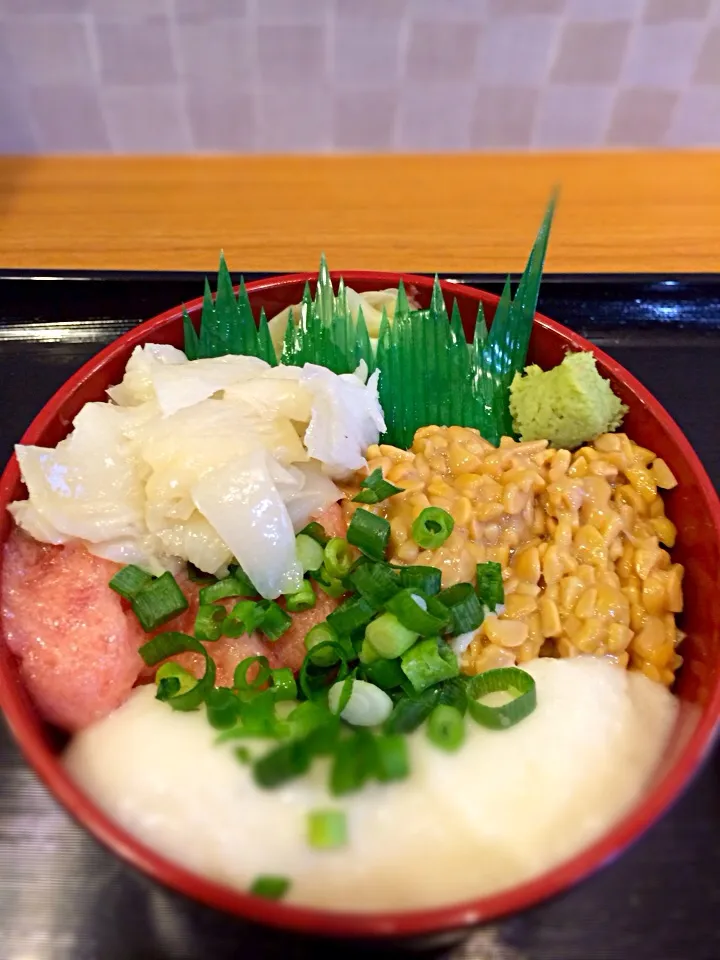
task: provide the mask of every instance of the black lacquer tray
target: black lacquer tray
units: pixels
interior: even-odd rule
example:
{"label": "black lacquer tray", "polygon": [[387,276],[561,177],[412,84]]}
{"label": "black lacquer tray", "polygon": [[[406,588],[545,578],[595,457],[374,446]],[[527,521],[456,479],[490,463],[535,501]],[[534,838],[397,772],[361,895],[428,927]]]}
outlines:
{"label": "black lacquer tray", "polygon": [[[23,760],[0,722],[0,960],[224,960],[228,958],[323,958],[397,955],[400,948],[315,941],[255,928],[153,887],[92,841],[54,802]],[[461,960],[720,960],[720,752],[716,752],[689,791],[673,810],[622,858],[572,891],[529,912],[471,933],[464,943],[429,949],[428,956]],[[693,443],[716,485],[720,482],[720,276],[558,276],[545,278],[539,310],[594,340],[637,376],[665,405]],[[202,276],[191,273],[54,273],[0,270],[0,460],[4,461],[34,414],[72,372],[104,345],[141,320],[202,294]],[[493,276],[456,276],[457,280],[500,292],[500,278]]]}

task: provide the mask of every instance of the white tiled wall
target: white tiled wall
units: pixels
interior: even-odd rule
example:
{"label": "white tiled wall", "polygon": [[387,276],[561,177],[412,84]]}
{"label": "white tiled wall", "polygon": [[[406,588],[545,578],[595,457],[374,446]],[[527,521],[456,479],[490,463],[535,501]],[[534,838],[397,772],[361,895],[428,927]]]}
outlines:
{"label": "white tiled wall", "polygon": [[0,152],[367,151],[486,149],[615,145],[720,145],[720,0],[0,0]]}

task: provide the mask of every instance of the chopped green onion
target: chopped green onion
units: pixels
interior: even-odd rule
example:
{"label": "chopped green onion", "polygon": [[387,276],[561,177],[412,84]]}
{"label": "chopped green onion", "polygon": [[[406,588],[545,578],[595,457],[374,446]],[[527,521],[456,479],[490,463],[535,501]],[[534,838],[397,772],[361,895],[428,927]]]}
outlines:
{"label": "chopped green onion", "polygon": [[202,588],[199,593],[199,600],[202,605],[231,597],[248,597],[257,596],[257,591],[240,567],[236,567],[231,575]]}
{"label": "chopped green onion", "polygon": [[378,611],[399,591],[399,583],[398,578],[389,565],[382,563],[376,563],[370,562],[363,558],[364,562],[357,564],[347,577],[348,582],[361,596]]}
{"label": "chopped green onion", "polygon": [[362,668],[363,678],[385,690],[392,690],[402,685],[406,678],[402,670],[398,659],[391,660],[379,658],[365,664]]}
{"label": "chopped green onion", "polygon": [[237,760],[242,763],[246,764],[250,762],[252,758],[252,755],[249,749],[245,746],[242,745],[235,748],[234,753]]}
{"label": "chopped green onion", "polygon": [[223,635],[233,638],[254,632],[260,625],[265,614],[258,603],[252,600],[241,600],[236,603],[223,621],[222,630]]}
{"label": "chopped green onion", "polygon": [[173,661],[168,661],[161,664],[155,675],[155,681],[158,687],[156,698],[161,701],[167,701],[180,694],[186,693],[196,685],[197,681],[194,675],[189,671]]}
{"label": "chopped green onion", "polygon": [[292,594],[286,596],[286,609],[290,612],[301,612],[313,608],[316,603],[316,596],[309,580],[304,579],[299,590]]}
{"label": "chopped green onion", "polygon": [[438,635],[443,628],[448,624],[450,617],[447,609],[438,599],[424,594],[418,590],[406,589],[398,593],[388,601],[386,606],[388,611],[396,616],[402,625],[422,636],[429,636]]}
{"label": "chopped green onion", "polygon": [[352,498],[353,502],[369,504],[376,504],[386,499],[403,491],[403,489],[395,486],[383,478],[382,469],[378,467],[365,479],[360,484],[361,489],[356,496]]}
{"label": "chopped green onion", "polygon": [[278,603],[272,600],[262,600],[256,605],[262,613],[262,618],[259,624],[258,629],[268,640],[273,642],[277,640],[288,630],[292,623],[292,619],[288,613],[280,607]]}
{"label": "chopped green onion", "polygon": [[416,544],[424,549],[435,549],[439,547],[448,539],[454,528],[454,520],[448,512],[438,507],[428,507],[423,510],[412,524],[412,536]]}
{"label": "chopped green onion", "polygon": [[399,734],[390,735],[386,734],[376,738],[377,764],[377,778],[382,782],[400,781],[408,776],[410,768],[408,751],[406,738]]}
{"label": "chopped green onion", "polygon": [[377,773],[377,758],[376,739],[369,729],[358,729],[349,737],[338,740],[334,753],[330,776],[330,792],[336,796],[341,796],[358,790]]}
{"label": "chopped green onion", "polygon": [[361,664],[366,665],[372,664],[380,659],[380,655],[370,642],[366,636],[365,636],[361,645],[358,658]]}
{"label": "chopped green onion", "polygon": [[292,740],[278,746],[254,762],[253,767],[254,779],[259,786],[269,789],[277,787],[306,773],[310,766],[312,757],[304,741]]}
{"label": "chopped green onion", "polygon": [[438,703],[454,707],[462,716],[466,713],[468,704],[467,677],[463,676],[458,676],[444,681],[439,689],[440,689]]}
{"label": "chopped green onion", "polygon": [[128,600],[132,600],[142,589],[152,583],[153,577],[139,567],[131,564],[124,567],[117,572],[109,582],[110,588],[123,597]]}
{"label": "chopped green onion", "polygon": [[457,676],[459,672],[457,657],[446,642],[435,637],[428,637],[420,640],[402,655],[401,662],[402,669],[416,692],[422,692],[427,688],[444,680]]}
{"label": "chopped green onion", "polygon": [[287,720],[290,727],[290,734],[295,739],[304,739],[315,730],[330,724],[337,728],[336,718],[332,717],[326,705],[318,701],[303,701],[296,706],[288,716]]}
{"label": "chopped green onion", "polygon": [[327,687],[331,672],[339,662],[336,680],[344,680],[349,673],[347,653],[340,641],[324,641],[312,647],[305,656],[299,672],[299,686],[305,697],[309,700]]}
{"label": "chopped green onion", "polygon": [[238,699],[229,688],[221,687],[209,691],[206,700],[206,707],[208,722],[216,729],[228,729],[236,723],[240,713],[241,705]]}
{"label": "chopped green onion", "polygon": [[[474,720],[481,725],[493,729],[506,729],[516,724],[533,712],[537,704],[536,686],[533,677],[528,673],[516,667],[503,667],[477,674],[468,681],[469,711]],[[479,698],[498,692],[512,694],[514,698],[499,706],[493,706],[479,702]]]}
{"label": "chopped green onion", "polygon": [[270,689],[260,691],[239,691],[238,698],[240,705],[240,723],[221,734],[219,739],[231,739],[247,737],[273,739],[281,739],[287,737],[290,732],[289,724],[280,719],[276,713],[276,699],[275,692]]}
{"label": "chopped green onion", "polygon": [[279,900],[283,898],[291,886],[290,880],[282,876],[268,875],[260,875],[254,881],[250,888],[250,893],[256,896],[271,900]]}
{"label": "chopped green onion", "polygon": [[308,842],[311,847],[318,849],[332,849],[344,846],[347,842],[347,825],[345,812],[337,810],[315,810],[309,812],[307,817],[308,837]]}
{"label": "chopped green onion", "polygon": [[424,594],[430,596],[438,594],[441,588],[441,570],[435,567],[416,565],[415,566],[395,567],[401,587],[420,591]]}
{"label": "chopped green onion", "polygon": [[323,562],[323,548],[317,540],[304,533],[299,533],[296,538],[296,552],[297,558],[301,565],[304,573],[308,571],[315,571],[319,569]]}
{"label": "chopped green onion", "polygon": [[301,530],[298,536],[304,535],[309,537],[316,541],[317,541],[323,549],[330,538],[326,533],[324,527],[319,523],[314,521],[309,523],[306,527]]}
{"label": "chopped green onion", "polygon": [[222,634],[222,627],[226,617],[226,611],[224,607],[216,604],[200,604],[196,617],[193,632],[198,639],[208,641],[215,641],[219,639]]}
{"label": "chopped green onion", "polygon": [[448,610],[450,617],[450,625],[448,631],[451,635],[455,636],[476,630],[484,620],[483,608],[471,584],[467,583],[458,583],[444,590],[439,594],[438,599]]}
{"label": "chopped green onion", "polygon": [[[309,651],[320,644],[327,643],[337,643],[339,638],[334,629],[325,621],[317,624],[309,630],[305,637],[304,644],[307,651]],[[338,661],[330,659],[326,665],[330,665]],[[319,660],[315,660],[318,665],[323,665]]]}
{"label": "chopped green onion", "polygon": [[329,692],[328,702],[331,712],[342,717],[345,721],[354,726],[378,726],[385,722],[393,710],[393,703],[387,693],[373,684],[362,680],[354,680],[348,690],[346,686],[352,678],[348,677],[343,683],[334,683]]}
{"label": "chopped green onion", "polygon": [[457,750],[463,743],[465,736],[465,728],[463,716],[459,710],[452,706],[444,704],[440,704],[433,709],[428,721],[427,734],[430,741],[440,748],[449,752]]}
{"label": "chopped green onion", "polygon": [[131,606],[141,625],[146,632],[150,632],[188,608],[188,602],[174,578],[170,572],[167,572],[140,589],[131,600]]}
{"label": "chopped green onion", "polygon": [[[261,689],[270,679],[272,675],[268,659],[263,656],[251,656],[240,662],[235,669],[233,684],[234,688],[240,691],[256,691]],[[257,665],[257,671],[252,681],[248,677],[249,669]]]}
{"label": "chopped green onion", "polygon": [[431,688],[424,691],[420,696],[414,697],[405,696],[397,701],[390,716],[386,722],[384,728],[385,733],[389,735],[398,735],[411,733],[418,729],[431,713],[438,702],[440,693],[439,688]]}
{"label": "chopped green onion", "polygon": [[272,688],[276,701],[287,700],[295,700],[297,697],[297,684],[292,670],[288,667],[271,669]]}
{"label": "chopped green onion", "polygon": [[347,531],[347,541],[355,546],[366,556],[375,561],[383,561],[390,536],[390,525],[388,521],[362,508],[357,508],[353,515]]}
{"label": "chopped green onion", "polygon": [[324,565],[326,570],[330,576],[337,579],[341,579],[349,573],[353,563],[353,556],[348,541],[342,538],[334,537],[328,541],[324,551]]}
{"label": "chopped green onion", "polygon": [[384,613],[368,624],[365,634],[366,638],[376,652],[383,658],[392,659],[400,656],[414,644],[419,635],[416,631],[412,631],[403,625],[393,613]]}
{"label": "chopped green onion", "polygon": [[326,621],[338,636],[347,636],[355,630],[368,624],[376,612],[372,605],[360,596],[354,596],[349,598],[327,616]]}
{"label": "chopped green onion", "polygon": [[154,637],[139,648],[140,655],[147,666],[153,666],[161,661],[177,654],[190,651],[200,653],[205,661],[205,674],[186,692],[181,689],[180,693],[172,697],[169,701],[173,709],[185,711],[196,709],[205,699],[209,691],[213,689],[216,672],[215,664],[202,643],[195,638],[179,632],[164,632]]}
{"label": "chopped green onion", "polygon": [[504,589],[501,563],[489,561],[476,566],[476,592],[479,599],[490,611],[495,611],[498,606],[504,604]]}
{"label": "chopped green onion", "polygon": [[333,598],[337,598],[341,596],[346,592],[346,588],[342,580],[331,576],[324,565],[319,570],[313,573],[313,577],[324,592],[329,596]]}

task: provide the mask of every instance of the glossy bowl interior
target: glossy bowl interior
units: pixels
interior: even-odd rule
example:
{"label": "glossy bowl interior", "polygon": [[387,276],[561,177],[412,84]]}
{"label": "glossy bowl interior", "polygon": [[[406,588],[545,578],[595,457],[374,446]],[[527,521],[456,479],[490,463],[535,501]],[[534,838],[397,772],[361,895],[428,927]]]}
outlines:
{"label": "glossy bowl interior", "polygon": [[[672,743],[663,762],[641,799],[615,827],[589,848],[538,878],[495,895],[432,910],[363,914],[336,913],[262,900],[195,875],[164,859],[110,820],[67,775],[59,761],[59,736],[37,714],[23,687],[15,660],[0,642],[0,706],[26,758],[60,802],[85,827],[116,854],[158,882],[219,909],[264,923],[329,936],[413,936],[462,928],[527,907],[575,883],[611,859],[638,836],[667,808],[696,772],[711,745],[720,712],[720,606],[717,602],[718,571],[720,567],[720,505],[711,483],[692,448],[665,410],[631,375],[601,351],[567,329],[537,315],[530,347],[530,359],[544,367],[557,364],[569,348],[594,351],[600,370],[629,408],[625,427],[632,438],[664,458],[680,481],[678,487],[666,496],[667,513],[680,530],[673,556],[687,568],[684,588],[686,608],[682,624],[688,635],[681,650],[685,659],[675,690],[682,704]],[[162,341],[182,347],[182,315],[179,307],[142,324],[103,350],[64,385],[42,410],[23,437],[23,442],[51,446],[63,438],[84,402],[104,400],[106,387],[119,381],[132,350],[139,344]],[[269,317],[299,300],[308,275],[293,275],[248,284],[248,292],[256,314],[263,305]],[[497,297],[448,282],[443,287],[449,306],[456,295],[467,333],[474,324],[478,300],[483,300],[488,318],[493,316]],[[25,495],[14,456],[0,479],[0,544],[7,538],[11,524],[6,504]],[[346,281],[359,292],[397,285],[399,275],[362,272],[344,273]],[[430,300],[431,281],[426,278],[404,276],[425,306]],[[199,319],[201,299],[187,306],[193,319]]]}

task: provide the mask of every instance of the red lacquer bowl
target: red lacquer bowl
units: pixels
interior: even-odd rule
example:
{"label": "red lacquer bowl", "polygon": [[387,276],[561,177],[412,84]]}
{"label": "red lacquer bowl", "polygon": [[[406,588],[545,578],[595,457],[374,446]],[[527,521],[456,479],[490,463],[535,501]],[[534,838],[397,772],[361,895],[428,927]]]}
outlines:
{"label": "red lacquer bowl", "polygon": [[[593,351],[600,370],[629,408],[625,427],[632,438],[665,459],[680,482],[666,498],[667,512],[680,531],[674,558],[686,567],[684,628],[688,634],[681,651],[685,659],[675,690],[682,704],[671,748],[641,799],[615,827],[590,847],[538,878],[498,894],[432,910],[363,914],[336,913],[262,900],[202,878],[161,857],[108,818],[68,776],[60,763],[55,732],[38,716],[21,683],[16,663],[4,644],[0,642],[0,705],[26,758],[55,796],[83,826],[121,858],[158,882],[213,907],[269,925],[331,936],[415,936],[459,929],[523,909],[574,884],[619,854],[661,815],[688,784],[710,749],[720,713],[720,605],[717,601],[720,560],[720,506],[715,491],[693,449],[666,411],[628,372],[581,337],[542,316],[536,316],[529,357],[544,368],[559,363],[568,348]],[[65,436],[72,420],[86,402],[104,400],[106,387],[119,381],[133,347],[148,342],[165,342],[182,347],[182,311],[176,308],[138,326],[97,355],[55,394],[26,431],[22,442],[52,446]],[[269,316],[300,300],[305,281],[313,277],[302,274],[249,283],[248,293],[257,315],[262,305]],[[471,332],[480,299],[490,318],[498,298],[461,285],[443,284],[447,300],[457,296],[466,331]],[[0,543],[7,538],[11,523],[6,504],[25,495],[14,456],[0,479]],[[359,292],[398,285],[399,275],[353,271],[343,276]],[[429,303],[431,280],[405,276],[405,283],[416,286],[421,303]],[[198,319],[201,307],[200,298],[188,306],[191,317]]]}

